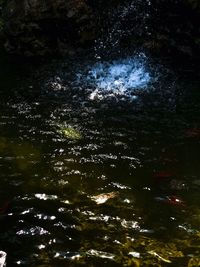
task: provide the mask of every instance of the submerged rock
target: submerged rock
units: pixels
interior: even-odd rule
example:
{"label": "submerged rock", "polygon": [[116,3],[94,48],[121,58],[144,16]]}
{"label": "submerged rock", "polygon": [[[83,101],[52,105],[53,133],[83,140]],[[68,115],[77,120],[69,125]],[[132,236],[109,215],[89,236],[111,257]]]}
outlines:
{"label": "submerged rock", "polygon": [[196,267],[200,266],[200,257],[193,257],[189,260],[188,265],[188,267]]}
{"label": "submerged rock", "polygon": [[59,126],[60,130],[59,130],[60,132],[65,138],[73,140],[78,140],[82,139],[82,137],[81,133],[77,130],[73,128],[70,126],[63,126],[61,125]]}
{"label": "submerged rock", "polygon": [[119,193],[117,192],[112,192],[108,193],[104,193],[94,196],[91,197],[91,199],[97,203],[99,206],[99,204],[103,204],[104,203],[108,201],[106,200],[112,199],[118,196]]}

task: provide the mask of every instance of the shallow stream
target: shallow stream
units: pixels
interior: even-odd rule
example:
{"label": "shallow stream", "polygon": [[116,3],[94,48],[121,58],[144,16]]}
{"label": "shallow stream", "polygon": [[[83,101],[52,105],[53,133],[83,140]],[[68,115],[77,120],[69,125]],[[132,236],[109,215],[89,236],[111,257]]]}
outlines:
{"label": "shallow stream", "polygon": [[101,266],[160,266],[184,267],[200,266],[200,204],[199,200],[200,186],[200,100],[199,81],[191,70],[184,70],[181,75],[147,58],[142,53],[136,56],[108,61],[89,60],[84,58],[52,63],[41,67],[25,64],[16,64],[5,59],[0,62],[0,219],[0,250],[7,252],[7,266],[61,267],[66,266]]}

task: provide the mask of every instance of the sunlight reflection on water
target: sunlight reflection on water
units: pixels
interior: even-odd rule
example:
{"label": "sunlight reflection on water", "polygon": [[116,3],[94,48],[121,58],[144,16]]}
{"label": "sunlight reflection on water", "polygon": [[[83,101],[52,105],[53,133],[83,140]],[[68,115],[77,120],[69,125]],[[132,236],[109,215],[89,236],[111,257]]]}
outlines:
{"label": "sunlight reflection on water", "polygon": [[147,88],[153,77],[147,69],[146,64],[147,60],[145,54],[140,54],[134,57],[130,57],[123,59],[115,60],[111,62],[98,62],[91,66],[89,66],[88,72],[83,74],[79,73],[77,76],[77,80],[80,84],[84,83],[90,86],[96,88],[90,95],[90,100],[98,99],[102,99],[108,96],[125,96],[135,98],[137,96],[131,95],[135,89],[143,89]]}

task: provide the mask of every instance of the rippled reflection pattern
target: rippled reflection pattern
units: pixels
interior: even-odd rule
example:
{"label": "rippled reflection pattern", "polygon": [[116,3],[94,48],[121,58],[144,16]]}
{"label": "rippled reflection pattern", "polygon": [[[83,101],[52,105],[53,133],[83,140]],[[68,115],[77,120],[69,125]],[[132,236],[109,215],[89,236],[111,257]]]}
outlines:
{"label": "rippled reflection pattern", "polygon": [[[66,67],[66,63],[59,69],[41,69],[36,79],[29,79],[15,83],[15,95],[11,87],[5,88],[0,105],[0,182],[0,249],[7,253],[7,266],[114,266],[198,266],[199,254],[199,192],[200,188],[199,175],[199,126],[199,83],[190,80],[171,86],[170,76],[152,89],[147,85],[151,76],[140,65],[138,70],[131,60],[102,67],[104,72],[104,82],[100,73],[90,73],[89,81],[96,82],[93,87],[74,83],[74,74]],[[134,102],[123,99],[104,98],[100,101],[90,98],[92,92],[97,88],[102,91],[108,87],[118,90],[118,84],[112,85],[118,79],[125,91],[132,90],[132,81],[138,91]]]}

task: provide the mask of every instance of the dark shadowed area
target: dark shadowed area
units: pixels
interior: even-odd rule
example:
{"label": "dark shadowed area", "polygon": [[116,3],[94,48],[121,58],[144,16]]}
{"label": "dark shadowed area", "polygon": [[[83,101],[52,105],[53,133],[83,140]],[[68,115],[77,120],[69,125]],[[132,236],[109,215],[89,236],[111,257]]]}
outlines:
{"label": "dark shadowed area", "polygon": [[[0,57],[0,250],[7,252],[7,267],[23,266],[28,267],[77,267],[81,266],[94,267],[112,266],[157,267],[200,267],[199,247],[200,243],[200,204],[199,200],[200,186],[200,86],[198,60],[198,44],[185,38],[186,32],[182,27],[176,40],[173,35],[175,14],[185,14],[185,5],[195,5],[188,11],[198,13],[199,7],[194,1],[186,1],[183,9],[176,11],[170,9],[165,31],[159,30],[169,39],[174,41],[167,46],[166,41],[157,42],[154,23],[158,9],[152,8],[158,5],[160,10],[158,22],[166,11],[164,1],[118,1],[114,2],[98,1],[77,1],[79,8],[74,10],[75,1],[60,1],[50,1],[52,9],[47,5],[48,1],[43,1],[43,10],[26,20],[27,25],[40,14],[37,22],[41,29],[23,30],[24,10],[21,6],[22,24],[16,24],[16,37],[12,36],[11,31],[7,31],[7,47],[10,52],[17,51],[17,56],[5,54],[2,49]],[[88,26],[88,18],[99,28],[101,24],[101,32],[95,32],[94,41],[89,38],[79,46],[80,30],[69,32],[62,36],[63,24],[57,24],[58,7],[76,12],[68,15],[67,23],[75,23],[79,30],[77,21],[86,10],[91,16],[83,18],[79,23]],[[47,37],[46,26],[49,30],[49,34],[42,47],[35,47],[27,43],[27,35],[36,42],[33,32],[37,35],[40,41]],[[51,17],[54,13],[56,23],[49,27],[49,19],[43,20],[44,15]],[[56,58],[52,56],[55,51],[60,53],[63,49],[67,52],[64,57]],[[63,37],[63,46],[60,51],[57,46],[58,36]],[[19,6],[14,6],[18,1],[9,0],[8,4],[18,11]],[[30,60],[21,56],[22,50],[28,56],[37,56]],[[188,33],[191,38],[191,20],[188,19]],[[192,17],[193,25],[196,30],[196,17]],[[137,23],[137,32],[130,26]],[[29,1],[37,7],[39,1]],[[178,47],[182,37],[184,46]],[[54,42],[45,44],[49,37]],[[98,18],[92,11],[98,9]],[[175,1],[176,9],[181,1]],[[7,27],[14,27],[7,22]],[[74,40],[78,41],[73,48]],[[104,11],[102,3],[106,6]]]}

